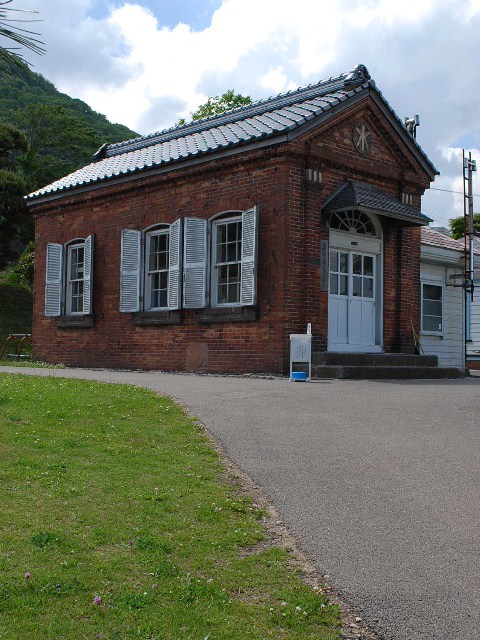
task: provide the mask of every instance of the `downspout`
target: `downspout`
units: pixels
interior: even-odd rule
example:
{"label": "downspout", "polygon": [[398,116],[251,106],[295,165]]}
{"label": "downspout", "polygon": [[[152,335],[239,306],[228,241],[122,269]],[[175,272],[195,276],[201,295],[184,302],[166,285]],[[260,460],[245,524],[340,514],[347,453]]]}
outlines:
{"label": "downspout", "polygon": [[[308,165],[308,158],[311,145],[309,141],[304,143],[305,148],[303,168],[303,172],[301,180],[302,196],[303,204],[302,208],[303,226],[303,242],[305,248],[307,245],[307,231],[306,224],[308,204],[308,194],[306,178],[306,173]],[[302,288],[302,313],[301,315],[303,324],[305,327],[308,320],[305,315],[306,299],[306,288],[304,285]],[[306,253],[305,253],[302,266],[303,280],[304,284],[308,281],[306,276],[307,276],[308,259]]]}

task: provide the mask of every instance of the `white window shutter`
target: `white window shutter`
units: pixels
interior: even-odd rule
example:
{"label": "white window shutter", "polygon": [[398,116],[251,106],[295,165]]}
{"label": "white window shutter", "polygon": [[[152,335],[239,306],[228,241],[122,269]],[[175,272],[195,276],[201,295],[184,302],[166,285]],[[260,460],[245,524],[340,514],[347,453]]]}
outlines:
{"label": "white window shutter", "polygon": [[140,299],[141,248],[141,232],[129,229],[123,229],[121,233],[121,265],[120,288],[120,311],[128,313],[139,311]]}
{"label": "white window shutter", "polygon": [[50,317],[61,316],[62,293],[63,257],[63,245],[56,243],[48,243],[46,255],[46,274],[45,297],[45,315]]}
{"label": "white window shutter", "polygon": [[256,302],[256,270],[257,248],[258,222],[258,213],[257,206],[242,213],[242,246],[241,269],[241,305],[254,305]]}
{"label": "white window shutter", "polygon": [[183,303],[183,308],[203,308],[206,304],[206,272],[207,250],[207,221],[195,218],[185,218],[184,225],[184,280]]}
{"label": "white window shutter", "polygon": [[180,308],[180,275],[181,271],[180,267],[181,249],[181,219],[177,219],[170,227],[169,248],[169,263],[168,286],[168,308],[174,310]]}
{"label": "white window shutter", "polygon": [[86,238],[84,248],[84,278],[83,301],[83,313],[87,315],[92,313],[93,280],[93,260],[94,242],[93,235],[91,235]]}

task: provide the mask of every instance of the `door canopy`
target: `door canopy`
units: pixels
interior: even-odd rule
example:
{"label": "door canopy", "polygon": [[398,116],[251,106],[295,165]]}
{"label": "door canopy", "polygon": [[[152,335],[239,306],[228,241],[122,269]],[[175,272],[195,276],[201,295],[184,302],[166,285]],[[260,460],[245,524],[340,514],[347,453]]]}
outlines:
{"label": "door canopy", "polygon": [[[401,220],[410,225],[428,225],[431,219],[412,207],[401,202],[373,185],[355,180],[347,180],[326,202],[322,208],[323,213],[338,214],[352,212],[359,212],[370,216],[371,214],[393,218]],[[354,224],[359,224],[358,228],[333,227],[341,230],[355,230],[360,233],[361,222]],[[340,224],[349,225],[348,220]],[[332,220],[333,224],[336,217],[332,214]]]}

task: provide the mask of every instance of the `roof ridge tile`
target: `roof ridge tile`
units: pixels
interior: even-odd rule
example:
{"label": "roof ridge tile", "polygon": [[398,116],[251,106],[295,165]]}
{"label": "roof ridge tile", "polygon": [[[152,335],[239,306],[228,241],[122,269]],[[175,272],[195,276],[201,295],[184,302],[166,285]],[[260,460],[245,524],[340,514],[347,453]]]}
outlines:
{"label": "roof ridge tile", "polygon": [[228,122],[235,122],[239,113],[246,116],[264,113],[269,106],[275,107],[279,103],[285,101],[289,102],[294,95],[300,97],[306,94],[321,90],[327,92],[333,89],[330,85],[339,85],[336,89],[344,89],[344,80],[357,73],[358,82],[362,84],[368,83],[371,79],[370,75],[364,65],[359,65],[352,71],[331,77],[327,80],[322,80],[318,82],[267,98],[258,100],[246,106],[241,106],[226,112],[187,123],[125,141],[101,147],[95,156],[101,152],[108,157],[136,148],[162,142],[171,137],[183,137],[191,132],[207,128],[209,124],[216,125]]}

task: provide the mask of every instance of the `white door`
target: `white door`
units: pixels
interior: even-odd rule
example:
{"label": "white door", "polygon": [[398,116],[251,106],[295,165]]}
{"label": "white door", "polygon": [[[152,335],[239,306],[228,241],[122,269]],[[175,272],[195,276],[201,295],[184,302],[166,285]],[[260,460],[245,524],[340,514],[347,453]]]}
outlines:
{"label": "white door", "polygon": [[365,252],[337,249],[331,249],[330,253],[328,346],[329,350],[352,351],[367,351],[376,348],[376,307],[375,302],[376,280],[376,256]]}

